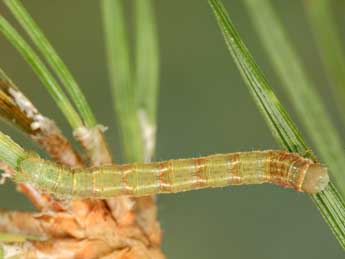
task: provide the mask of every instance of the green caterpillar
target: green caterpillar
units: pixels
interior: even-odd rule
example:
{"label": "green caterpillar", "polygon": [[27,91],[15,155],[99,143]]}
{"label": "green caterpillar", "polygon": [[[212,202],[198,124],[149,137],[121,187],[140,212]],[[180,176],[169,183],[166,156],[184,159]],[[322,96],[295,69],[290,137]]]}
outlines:
{"label": "green caterpillar", "polygon": [[14,178],[15,182],[23,182],[31,184],[39,190],[53,194],[59,198],[107,198],[120,195],[141,196],[159,193],[172,193],[211,187],[220,187],[232,185],[269,183],[292,188],[296,190],[313,194],[323,190],[327,186],[329,179],[326,167],[309,159],[304,158],[297,154],[284,151],[269,150],[238,153],[219,154],[196,158],[188,159],[171,160],[162,162],[146,163],[136,163],[121,165],[114,165],[86,168],[79,168],[73,169],[42,159],[35,155],[28,153],[27,157],[20,161]]}

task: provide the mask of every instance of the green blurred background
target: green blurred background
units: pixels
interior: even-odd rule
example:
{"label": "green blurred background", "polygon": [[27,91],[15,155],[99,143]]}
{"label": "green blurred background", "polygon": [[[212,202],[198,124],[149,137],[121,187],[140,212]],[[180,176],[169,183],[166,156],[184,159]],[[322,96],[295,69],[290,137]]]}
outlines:
{"label": "green blurred background", "polygon": [[[249,94],[226,48],[206,0],[190,0],[160,1],[156,0],[156,9],[158,20],[161,55],[161,85],[159,99],[158,138],[156,160],[197,156],[225,152],[278,148]],[[245,259],[290,258],[343,258],[344,254],[314,205],[307,195],[269,185],[196,191],[180,194],[158,196],[159,215],[164,234],[163,248],[169,259],[194,258],[241,258]],[[121,159],[120,144],[111,98],[106,63],[99,1],[72,0],[44,1],[25,0],[25,5],[44,31],[81,85],[100,123],[109,126],[107,137],[117,159]],[[301,1],[275,0],[274,4],[319,91],[323,95],[333,119],[340,131],[344,132],[340,125],[330,93],[328,82],[324,75],[306,19]],[[71,138],[71,131],[62,115],[29,67],[3,37],[0,41],[1,65],[44,114],[55,119],[67,135]],[[241,0],[225,0],[225,4],[246,43],[289,111],[298,122],[293,110],[279,84],[256,35]],[[22,195],[16,192],[12,183],[0,187],[0,207],[11,209],[33,209]],[[25,147],[37,149],[30,141],[14,129],[1,122],[1,128]],[[335,0],[334,4],[342,37],[345,43],[344,0]],[[0,11],[14,21],[2,4]],[[131,12],[129,7],[128,20],[131,25]]]}

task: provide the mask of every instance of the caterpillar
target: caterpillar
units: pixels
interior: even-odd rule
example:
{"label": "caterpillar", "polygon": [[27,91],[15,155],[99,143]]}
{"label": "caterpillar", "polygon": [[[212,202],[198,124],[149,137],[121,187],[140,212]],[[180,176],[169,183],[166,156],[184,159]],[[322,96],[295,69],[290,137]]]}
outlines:
{"label": "caterpillar", "polygon": [[233,185],[271,183],[281,186],[293,188],[298,191],[314,194],[322,190],[327,186],[329,179],[326,167],[309,159],[303,157],[295,153],[274,150],[258,151],[212,155],[204,157],[148,163],[136,163],[120,165],[110,165],[97,167],[72,169],[41,158],[36,155],[28,153],[26,157],[20,161],[13,181],[29,183],[41,191],[50,193],[61,199],[78,198],[106,198],[120,195],[141,196],[159,193],[172,193],[211,187],[221,187]]}

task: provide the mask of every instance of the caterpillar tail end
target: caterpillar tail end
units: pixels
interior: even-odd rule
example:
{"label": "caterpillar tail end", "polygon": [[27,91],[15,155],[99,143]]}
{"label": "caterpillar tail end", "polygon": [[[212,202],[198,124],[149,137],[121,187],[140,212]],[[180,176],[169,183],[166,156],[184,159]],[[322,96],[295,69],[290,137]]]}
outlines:
{"label": "caterpillar tail end", "polygon": [[328,184],[330,179],[329,180],[328,169],[320,164],[312,164],[307,170],[302,186],[302,191],[312,194],[315,194],[319,192],[324,190]]}

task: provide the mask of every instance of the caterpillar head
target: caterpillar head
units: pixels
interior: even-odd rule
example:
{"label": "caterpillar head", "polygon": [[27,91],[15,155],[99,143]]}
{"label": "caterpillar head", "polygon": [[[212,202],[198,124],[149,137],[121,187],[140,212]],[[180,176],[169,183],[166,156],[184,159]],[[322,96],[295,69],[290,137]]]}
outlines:
{"label": "caterpillar head", "polygon": [[325,189],[329,182],[329,178],[328,171],[326,167],[318,163],[314,163],[316,164],[311,164],[307,170],[305,176],[302,186],[302,190],[308,193],[315,194]]}
{"label": "caterpillar head", "polygon": [[39,164],[37,163],[40,159],[38,155],[37,154],[32,152],[28,152],[27,156],[19,161],[18,164],[17,168],[16,173],[13,178],[15,182],[21,183],[26,182],[26,183],[30,183],[32,179],[35,175],[33,172],[37,172],[37,167]]}

